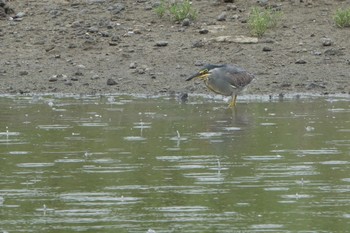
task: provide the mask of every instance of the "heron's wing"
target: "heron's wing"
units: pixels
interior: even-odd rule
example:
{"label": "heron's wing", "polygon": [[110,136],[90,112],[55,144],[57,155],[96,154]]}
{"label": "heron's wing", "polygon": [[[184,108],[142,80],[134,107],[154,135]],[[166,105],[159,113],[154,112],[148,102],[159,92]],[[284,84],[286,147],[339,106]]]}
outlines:
{"label": "heron's wing", "polygon": [[253,80],[254,76],[248,72],[243,69],[238,67],[234,67],[234,68],[227,69],[227,70],[224,75],[224,78],[233,86],[237,88],[242,88],[247,85]]}

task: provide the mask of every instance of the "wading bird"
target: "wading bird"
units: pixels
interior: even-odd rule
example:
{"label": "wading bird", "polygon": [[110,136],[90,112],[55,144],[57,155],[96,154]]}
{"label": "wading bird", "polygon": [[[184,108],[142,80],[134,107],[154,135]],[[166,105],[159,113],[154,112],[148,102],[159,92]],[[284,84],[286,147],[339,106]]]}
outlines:
{"label": "wading bird", "polygon": [[205,85],[212,91],[218,94],[226,96],[232,96],[232,100],[230,101],[229,108],[235,107],[236,103],[237,96],[242,90],[245,87],[254,79],[254,75],[248,72],[244,69],[234,65],[222,64],[215,65],[213,64],[209,64],[204,66],[201,70],[185,80],[188,81],[197,78],[204,80]]}

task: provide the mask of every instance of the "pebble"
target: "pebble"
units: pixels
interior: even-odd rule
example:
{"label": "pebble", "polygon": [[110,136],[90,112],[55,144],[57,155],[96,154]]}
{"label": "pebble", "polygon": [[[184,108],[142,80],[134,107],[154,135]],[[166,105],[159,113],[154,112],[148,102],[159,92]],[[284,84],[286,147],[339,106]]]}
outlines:
{"label": "pebble", "polygon": [[272,50],[272,48],[268,47],[263,47],[262,51],[267,52],[273,51]]}
{"label": "pebble", "polygon": [[124,10],[125,10],[125,5],[122,3],[118,3],[114,4],[115,5],[109,7],[108,10],[111,11],[112,14],[118,14]]}
{"label": "pebble", "polygon": [[92,80],[96,80],[100,79],[99,75],[96,74],[92,76],[91,79]]}
{"label": "pebble", "polygon": [[192,45],[193,48],[199,48],[204,46],[204,42],[201,40],[197,40],[193,42]]}
{"label": "pebble", "polygon": [[322,40],[322,45],[325,46],[331,46],[333,43],[331,39],[329,38],[322,38],[321,42]]}
{"label": "pebble", "polygon": [[103,3],[107,0],[88,0],[89,5],[90,4]]}
{"label": "pebble", "polygon": [[342,49],[334,49],[330,48],[332,49],[327,49],[324,53],[325,55],[330,56],[337,56],[344,55],[344,52],[340,50]]}
{"label": "pebble", "polygon": [[302,59],[298,59],[295,63],[296,64],[306,64],[307,62],[306,61]]}
{"label": "pebble", "polygon": [[107,85],[112,86],[112,85],[116,85],[117,83],[114,79],[110,78],[107,80]]}
{"label": "pebble", "polygon": [[187,18],[185,18],[182,22],[182,26],[189,26],[190,24],[190,20]]}
{"label": "pebble", "polygon": [[25,13],[23,12],[18,12],[15,17],[18,18],[23,18],[25,15]]}
{"label": "pebble", "polygon": [[91,33],[97,33],[98,32],[98,28],[93,26],[87,29],[87,31]]}
{"label": "pebble", "polygon": [[159,47],[164,47],[168,45],[168,41],[157,41],[155,45]]}
{"label": "pebble", "polygon": [[206,34],[210,31],[207,29],[200,29],[199,32],[201,34]]}
{"label": "pebble", "polygon": [[57,76],[51,76],[53,77],[49,78],[49,82],[54,82],[58,81]]}
{"label": "pebble", "polygon": [[227,16],[226,12],[222,12],[217,18],[218,21],[225,21]]}
{"label": "pebble", "polygon": [[19,73],[21,76],[28,75],[28,71],[20,71]]}
{"label": "pebble", "polygon": [[132,69],[136,69],[137,65],[137,63],[136,62],[132,62],[131,64],[130,62],[129,68]]}
{"label": "pebble", "polygon": [[228,4],[226,8],[228,10],[237,10],[237,6],[233,4]]}

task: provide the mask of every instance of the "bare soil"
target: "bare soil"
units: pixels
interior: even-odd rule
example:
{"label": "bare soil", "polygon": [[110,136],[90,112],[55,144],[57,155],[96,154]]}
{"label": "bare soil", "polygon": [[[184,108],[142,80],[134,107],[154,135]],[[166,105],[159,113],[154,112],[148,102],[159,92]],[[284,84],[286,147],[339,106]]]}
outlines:
{"label": "bare soil", "polygon": [[[246,91],[253,94],[270,95],[310,93],[323,95],[332,94],[350,94],[350,28],[338,29],[332,18],[338,8],[350,7],[350,1],[328,0],[317,0],[305,2],[284,0],[268,1],[271,6],[284,12],[276,28],[271,29],[256,42],[246,43],[235,39],[242,37],[251,37],[247,21],[251,7],[255,6],[262,7],[256,0],[237,0],[230,2],[207,0],[193,0],[192,5],[198,12],[198,17],[187,26],[172,21],[166,16],[160,19],[154,10],[157,1],[134,0],[13,0],[6,3],[13,10],[0,20],[0,93],[46,93],[103,94],[116,93],[139,94],[209,93],[201,81],[186,82],[185,79],[199,69],[201,65],[208,63],[227,63],[236,64],[255,74],[255,78]],[[218,16],[224,12],[225,20],[219,21]]]}

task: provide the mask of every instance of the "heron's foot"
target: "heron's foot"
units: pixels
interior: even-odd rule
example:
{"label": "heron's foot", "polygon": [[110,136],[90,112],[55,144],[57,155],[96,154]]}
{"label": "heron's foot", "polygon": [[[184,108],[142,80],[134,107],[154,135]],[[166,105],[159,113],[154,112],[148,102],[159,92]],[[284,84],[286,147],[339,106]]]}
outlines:
{"label": "heron's foot", "polygon": [[236,94],[235,97],[234,95],[228,106],[230,108],[232,108],[236,106],[236,102],[237,96]]}

